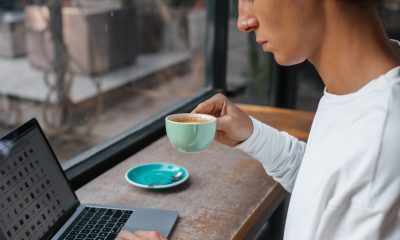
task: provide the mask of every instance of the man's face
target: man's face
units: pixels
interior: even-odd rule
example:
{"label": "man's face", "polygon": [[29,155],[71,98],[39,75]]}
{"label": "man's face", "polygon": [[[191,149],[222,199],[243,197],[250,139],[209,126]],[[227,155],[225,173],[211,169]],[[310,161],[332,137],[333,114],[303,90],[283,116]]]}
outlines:
{"label": "man's face", "polygon": [[323,2],[326,0],[239,0],[239,8],[238,26],[241,31],[254,31],[256,35],[256,40],[262,47],[264,51],[273,53],[277,62],[282,65],[291,65],[300,63],[314,54],[322,41],[323,31]]}

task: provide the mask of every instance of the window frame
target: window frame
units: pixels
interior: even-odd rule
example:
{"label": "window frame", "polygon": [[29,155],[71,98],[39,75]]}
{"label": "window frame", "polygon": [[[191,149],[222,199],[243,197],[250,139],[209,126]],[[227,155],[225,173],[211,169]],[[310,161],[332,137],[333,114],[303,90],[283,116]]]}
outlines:
{"label": "window frame", "polygon": [[147,146],[156,140],[165,135],[165,117],[173,113],[186,112],[190,111],[203,101],[220,92],[226,93],[226,68],[229,8],[229,0],[206,0],[207,4],[207,17],[206,46],[205,53],[206,63],[205,76],[206,87],[190,98],[180,103],[168,110],[160,113],[128,129],[123,133],[116,136],[107,141],[92,148],[80,154],[66,162],[63,166],[63,168],[72,188],[75,190],[82,186],[109,169]]}

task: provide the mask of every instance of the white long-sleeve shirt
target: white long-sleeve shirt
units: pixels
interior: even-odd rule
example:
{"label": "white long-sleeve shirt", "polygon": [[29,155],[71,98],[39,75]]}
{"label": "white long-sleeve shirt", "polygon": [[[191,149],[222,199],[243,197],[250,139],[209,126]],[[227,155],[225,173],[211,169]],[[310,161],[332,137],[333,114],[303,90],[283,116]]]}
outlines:
{"label": "white long-sleeve shirt", "polygon": [[400,67],[397,67],[369,83],[357,92],[345,95],[335,95],[325,92],[320,101],[312,126],[307,144],[283,132],[278,131],[252,118],[254,128],[252,137],[236,147],[252,155],[262,163],[268,173],[288,191],[292,192],[285,229],[285,239],[291,240],[334,239],[344,240],[387,239],[400,240]]}

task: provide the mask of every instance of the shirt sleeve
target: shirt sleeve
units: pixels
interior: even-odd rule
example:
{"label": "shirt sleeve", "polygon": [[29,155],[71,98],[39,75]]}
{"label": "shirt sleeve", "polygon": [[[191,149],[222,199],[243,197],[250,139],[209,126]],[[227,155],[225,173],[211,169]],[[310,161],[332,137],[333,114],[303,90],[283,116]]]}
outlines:
{"label": "shirt sleeve", "polygon": [[281,132],[251,117],[253,124],[253,133],[247,140],[238,145],[234,148],[244,151],[258,160],[262,163],[268,175],[272,176],[274,180],[280,183],[288,192],[292,192],[299,168],[305,151],[306,143],[301,141],[285,132]]}

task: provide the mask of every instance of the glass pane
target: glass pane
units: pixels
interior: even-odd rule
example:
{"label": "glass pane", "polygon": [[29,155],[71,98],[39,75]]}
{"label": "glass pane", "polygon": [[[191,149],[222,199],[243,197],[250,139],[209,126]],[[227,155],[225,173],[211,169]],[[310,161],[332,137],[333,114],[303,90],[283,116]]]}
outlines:
{"label": "glass pane", "polygon": [[228,46],[227,73],[227,82],[228,90],[235,91],[239,89],[244,89],[243,94],[234,98],[234,101],[245,103],[265,105],[269,103],[271,79],[271,54],[263,52],[256,42],[254,33],[246,33],[240,32],[237,28],[237,20],[238,12],[237,8],[238,0],[231,0],[230,4],[231,8],[230,10]]}
{"label": "glass pane", "polygon": [[33,117],[38,119],[45,131],[61,163],[123,132],[127,129],[159,113],[192,96],[205,87],[205,59],[206,7],[203,0],[36,0],[0,1],[0,73],[1,77],[0,94],[0,134],[3,135],[16,126]]}

